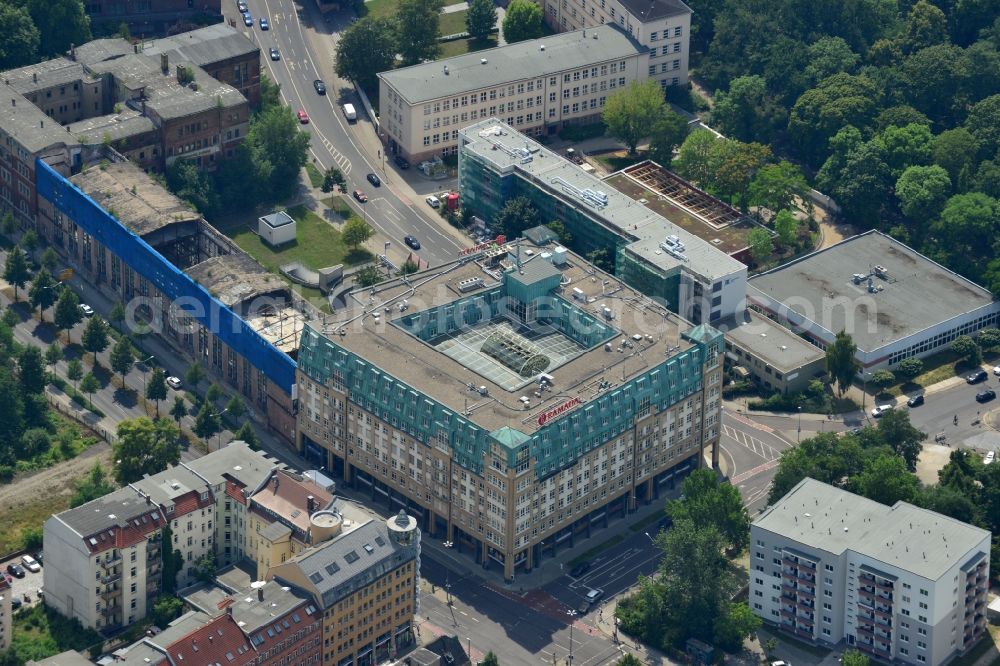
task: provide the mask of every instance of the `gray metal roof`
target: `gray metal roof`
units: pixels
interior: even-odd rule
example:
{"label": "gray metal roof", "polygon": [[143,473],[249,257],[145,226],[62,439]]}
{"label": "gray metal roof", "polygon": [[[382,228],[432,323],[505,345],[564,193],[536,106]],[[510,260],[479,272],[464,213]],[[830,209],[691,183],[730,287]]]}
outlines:
{"label": "gray metal roof", "polygon": [[279,211],[262,216],[259,219],[272,228],[276,228],[294,223],[294,219],[284,211]]}
{"label": "gray metal roof", "polygon": [[[889,236],[873,230],[846,240],[754,277],[748,281],[748,298],[755,300],[764,295],[790,306],[793,311],[806,316],[832,333],[848,329],[860,350],[871,351],[912,335],[936,324],[995,302],[989,291],[942,266]],[[855,273],[868,274],[878,264],[887,269],[888,280],[873,276],[873,286],[884,288],[876,294],[867,292],[867,281],[855,286],[852,277]]]}
{"label": "gray metal roof", "polygon": [[274,468],[282,468],[286,466],[267,456],[263,451],[252,451],[245,442],[237,440],[231,442],[223,448],[191,461],[183,464],[207,479],[213,486],[224,482],[224,475],[233,478],[250,490],[255,490]]}
{"label": "gray metal roof", "polygon": [[99,62],[123,56],[134,52],[133,46],[123,39],[117,37],[97,39],[75,47],[74,54],[71,58],[85,65],[92,65]]}
{"label": "gray metal roof", "polygon": [[520,271],[516,267],[508,271],[508,278],[525,285],[530,285],[557,276],[561,276],[561,271],[550,261],[545,260],[540,255],[536,254],[530,257],[522,255],[520,263]]}
{"label": "gray metal roof", "polygon": [[31,153],[36,153],[54,146],[79,146],[79,141],[72,134],[10,86],[4,85],[0,94],[0,128]]}
{"label": "gray metal roof", "polygon": [[93,666],[93,662],[75,650],[69,650],[44,659],[35,661],[29,660],[26,666]]}
{"label": "gray metal roof", "polygon": [[620,0],[623,6],[628,10],[631,15],[644,22],[662,19],[664,18],[692,13],[692,9],[680,0]]}
{"label": "gray metal roof", "polygon": [[83,143],[94,145],[102,143],[107,138],[113,141],[155,132],[156,128],[151,119],[134,110],[126,109],[121,113],[89,118],[68,124],[69,131]]}
{"label": "gray metal roof", "polygon": [[166,507],[174,504],[176,499],[193,491],[198,493],[207,492],[208,488],[203,480],[193,472],[183,466],[174,466],[154,475],[136,481],[130,485],[141,492],[150,496],[153,502]]}
{"label": "gray metal roof", "polygon": [[[268,581],[261,589],[263,593],[263,602],[259,595],[260,590],[245,586],[238,589],[230,589],[216,585],[204,585],[184,593],[184,600],[195,608],[215,617],[226,611],[220,610],[220,604],[228,598],[234,601],[226,607],[231,608],[233,618],[244,632],[250,634],[295,610],[300,621],[312,619],[300,606],[312,605],[312,596],[294,587],[283,586],[275,581]],[[296,625],[295,619],[291,618],[290,622]]]}
{"label": "gray metal roof", "polygon": [[206,27],[163,38],[146,41],[141,48],[141,52],[150,55],[157,55],[161,53],[168,53],[172,61],[176,57],[203,67],[241,56],[260,52],[260,48],[249,39],[249,32],[238,30],[223,22]]}
{"label": "gray metal roof", "polygon": [[888,506],[807,477],[798,484],[779,501],[753,521],[753,526],[836,556],[850,550],[930,580],[936,580],[953,565],[964,562],[985,538],[988,547],[989,532],[937,513],[902,502]]}
{"label": "gray metal roof", "polygon": [[129,486],[116,490],[104,496],[58,514],[53,517],[60,520],[83,538],[114,527],[123,527],[131,520],[152,512],[159,513],[159,507],[147,503],[145,499]]}
{"label": "gray metal roof", "polygon": [[358,527],[314,548],[308,550],[291,560],[319,591],[324,608],[329,608],[339,601],[417,556],[417,546],[401,546],[390,538],[387,524],[378,520],[372,520]]}
{"label": "gray metal roof", "polygon": [[[493,118],[470,125],[460,131],[462,152],[471,153],[500,173],[520,172],[526,180],[584,212],[596,222],[632,241],[624,249],[663,271],[681,268],[711,281],[745,271],[745,266],[705,240],[686,230],[592,175],[497,119]],[[662,250],[660,246],[669,235],[676,235],[685,245],[684,260]],[[608,196],[606,205],[598,205],[573,193],[587,190]]]}
{"label": "gray metal roof", "polygon": [[577,67],[590,66],[620,59],[643,52],[645,48],[615,25],[608,24],[584,30],[563,33],[535,40],[529,40],[445,59],[378,73],[379,78],[411,104],[457,95],[468,91],[510,84],[519,81],[544,77]]}

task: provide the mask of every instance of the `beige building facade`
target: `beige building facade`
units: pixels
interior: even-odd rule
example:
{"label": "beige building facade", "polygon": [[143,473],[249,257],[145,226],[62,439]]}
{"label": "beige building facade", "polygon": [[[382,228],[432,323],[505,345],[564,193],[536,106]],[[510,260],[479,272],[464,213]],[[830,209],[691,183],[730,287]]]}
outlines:
{"label": "beige building facade", "polygon": [[544,136],[568,124],[586,124],[598,121],[608,96],[635,80],[643,80],[650,75],[650,55],[635,39],[616,26],[607,25],[499,47],[442,60],[379,73],[380,119],[389,154],[396,154],[414,162],[438,155],[447,156],[457,152],[459,130],[479,120],[496,117],[529,136]]}

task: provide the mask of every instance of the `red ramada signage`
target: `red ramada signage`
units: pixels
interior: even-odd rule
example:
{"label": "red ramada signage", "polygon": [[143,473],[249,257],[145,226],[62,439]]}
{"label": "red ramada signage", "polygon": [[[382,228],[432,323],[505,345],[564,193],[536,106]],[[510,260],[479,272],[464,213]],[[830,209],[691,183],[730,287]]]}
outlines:
{"label": "red ramada signage", "polygon": [[571,399],[560,405],[552,409],[542,413],[537,418],[537,424],[540,426],[544,426],[547,421],[565,412],[575,406],[581,404],[581,400],[577,397]]}
{"label": "red ramada signage", "polygon": [[502,234],[497,236],[495,240],[488,241],[472,247],[463,249],[459,252],[459,256],[464,256],[477,253],[486,250],[495,244],[496,245],[501,246],[505,244],[506,240],[505,235]]}

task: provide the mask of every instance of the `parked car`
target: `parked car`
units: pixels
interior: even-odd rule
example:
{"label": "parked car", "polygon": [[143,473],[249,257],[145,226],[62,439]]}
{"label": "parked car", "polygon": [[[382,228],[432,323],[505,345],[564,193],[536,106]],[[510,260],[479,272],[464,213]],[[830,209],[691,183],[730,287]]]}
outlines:
{"label": "parked car", "polygon": [[404,236],[404,243],[412,249],[415,250],[421,250],[421,245],[419,241],[415,236],[411,235]]}
{"label": "parked car", "polygon": [[438,208],[440,205],[440,200],[435,195],[431,195],[425,198],[425,202],[433,208]]}
{"label": "parked car", "polygon": [[7,572],[17,578],[24,578],[26,574],[25,570],[18,564],[12,563],[7,565]]}
{"label": "parked car", "polygon": [[980,383],[988,379],[988,373],[984,370],[981,369],[967,376],[966,380],[968,384],[975,384]]}
{"label": "parked car", "polygon": [[272,46],[269,50],[270,57],[272,61],[280,61],[280,53],[278,49]]}
{"label": "parked car", "polygon": [[238,0],[237,4],[237,8],[240,13],[245,13],[249,11],[247,3],[243,0]]}
{"label": "parked car", "polygon": [[993,369],[993,374],[996,376],[1000,376],[1000,366],[995,366]]}
{"label": "parked car", "polygon": [[302,124],[309,124],[309,117],[304,109],[299,109],[297,113],[298,120]]}
{"label": "parked car", "polygon": [[182,382],[178,377],[174,376],[168,376],[165,381],[168,386],[172,389],[176,390],[180,390],[182,386]]}
{"label": "parked car", "polygon": [[11,608],[15,611],[21,608],[22,604],[22,600],[16,597],[11,597]]}
{"label": "parked car", "polygon": [[381,180],[376,174],[372,173],[367,173],[366,179],[375,187],[381,187]]}
{"label": "parked car", "polygon": [[249,11],[248,11],[243,14],[243,18],[245,26],[249,27],[253,27],[253,19]]}
{"label": "parked car", "polygon": [[93,308],[87,304],[81,303],[79,307],[84,316],[89,317],[93,316],[95,312]]}
{"label": "parked car", "polygon": [[366,194],[360,189],[356,189],[352,193],[354,197],[358,202],[363,203],[367,202],[368,198]]}
{"label": "parked car", "polygon": [[980,403],[988,402],[996,398],[996,393],[993,389],[988,389],[977,393],[976,397],[976,401]]}
{"label": "parked car", "polygon": [[984,465],[988,465],[992,464],[995,460],[996,456],[996,452],[991,450],[987,452],[984,458]]}
{"label": "parked car", "polygon": [[402,170],[406,170],[410,167],[410,163],[401,155],[396,155],[394,160],[398,167]]}
{"label": "parked car", "polygon": [[588,572],[591,566],[589,562],[583,562],[574,566],[570,571],[570,576],[577,578]]}
{"label": "parked car", "polygon": [[920,406],[924,404],[925,399],[923,394],[918,394],[908,399],[907,404],[911,408]]}
{"label": "parked car", "polygon": [[894,406],[890,404],[885,404],[883,405],[878,405],[872,410],[871,415],[874,418],[879,418],[883,415],[888,411],[892,410]]}
{"label": "parked car", "polygon": [[22,565],[29,571],[33,573],[39,573],[41,570],[41,566],[31,555],[25,554],[21,559]]}
{"label": "parked car", "polygon": [[262,16],[259,20],[260,29],[263,30],[269,30],[269,23],[267,18],[263,17]]}
{"label": "parked car", "polygon": [[313,83],[314,88],[317,93],[321,95],[325,95],[327,91],[325,84],[322,80],[316,79]]}

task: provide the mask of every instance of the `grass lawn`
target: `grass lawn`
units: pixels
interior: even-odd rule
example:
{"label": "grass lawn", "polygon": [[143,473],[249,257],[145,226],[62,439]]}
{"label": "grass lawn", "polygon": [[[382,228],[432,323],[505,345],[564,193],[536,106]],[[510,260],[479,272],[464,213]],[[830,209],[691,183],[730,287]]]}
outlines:
{"label": "grass lawn", "polygon": [[280,274],[279,267],[284,264],[296,261],[311,269],[318,269],[342,263],[349,266],[367,262],[371,257],[371,253],[362,248],[351,251],[342,242],[340,233],[324,220],[304,207],[299,206],[287,210],[288,214],[297,221],[297,239],[277,249],[267,246],[247,225],[221,230],[266,268],[276,274]]}
{"label": "grass lawn", "polygon": [[82,627],[78,621],[72,621],[43,605],[36,605],[30,608],[23,609],[14,614],[11,649],[19,660],[40,660],[67,650],[76,650],[86,652],[90,647],[103,644],[103,638],[96,632]]}
{"label": "grass lawn", "polygon": [[394,16],[398,7],[398,0],[371,0],[364,3],[364,11],[360,14],[378,18]]}
{"label": "grass lawn", "polygon": [[439,34],[442,36],[466,32],[466,21],[467,9],[455,12],[447,13],[442,13],[439,17]]}
{"label": "grass lawn", "polygon": [[39,527],[51,516],[69,508],[69,496],[56,493],[38,494],[33,500],[21,503],[7,511],[0,512],[0,544],[3,544],[2,552],[13,552],[23,547],[22,529]]}
{"label": "grass lawn", "polygon": [[924,369],[922,373],[913,380],[905,382],[901,382],[886,388],[878,395],[900,396],[908,392],[916,390],[922,387],[927,387],[939,382],[962,375],[972,369],[968,364],[961,360],[959,356],[950,350],[946,350],[923,359]]}
{"label": "grass lawn", "polygon": [[343,196],[338,195],[336,196],[332,196],[322,200],[323,204],[334,211],[338,215],[345,220],[349,219],[353,214],[352,210],[345,200]]}
{"label": "grass lawn", "polygon": [[442,59],[490,48],[497,46],[497,38],[494,34],[482,41],[469,38],[440,43],[440,58]]}
{"label": "grass lawn", "polygon": [[307,163],[305,166],[312,188],[321,188],[323,184],[324,178],[323,174],[316,166],[311,163]]}
{"label": "grass lawn", "polygon": [[611,172],[618,171],[641,161],[645,158],[640,150],[635,156],[629,156],[623,151],[618,152],[599,155],[590,155]]}

